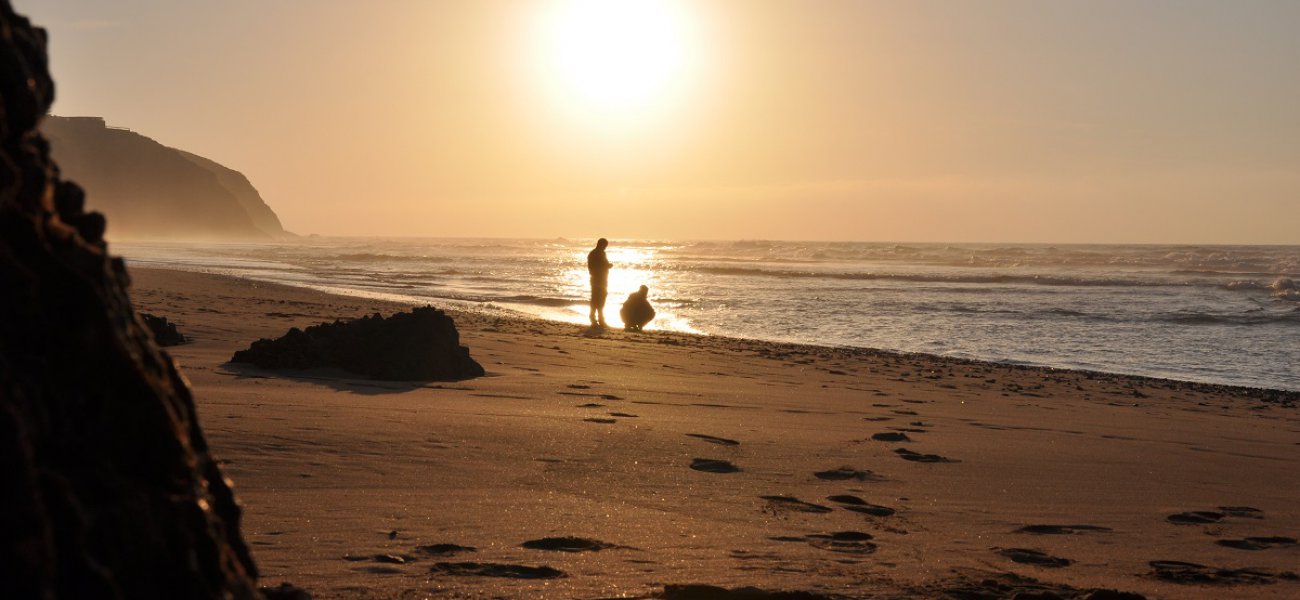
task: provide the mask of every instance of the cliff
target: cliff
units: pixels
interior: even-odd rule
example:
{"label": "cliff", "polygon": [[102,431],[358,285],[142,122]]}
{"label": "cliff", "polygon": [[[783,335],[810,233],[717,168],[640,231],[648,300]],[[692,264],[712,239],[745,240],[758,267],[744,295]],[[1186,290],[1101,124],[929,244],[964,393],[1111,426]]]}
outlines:
{"label": "cliff", "polygon": [[101,117],[45,117],[41,128],[51,142],[52,154],[64,175],[81,183],[92,198],[92,207],[104,214],[114,224],[107,236],[113,239],[164,239],[171,238],[226,239],[273,239],[287,236],[277,217],[244,175],[210,160],[185,151],[168,147],[130,130],[108,126]]}

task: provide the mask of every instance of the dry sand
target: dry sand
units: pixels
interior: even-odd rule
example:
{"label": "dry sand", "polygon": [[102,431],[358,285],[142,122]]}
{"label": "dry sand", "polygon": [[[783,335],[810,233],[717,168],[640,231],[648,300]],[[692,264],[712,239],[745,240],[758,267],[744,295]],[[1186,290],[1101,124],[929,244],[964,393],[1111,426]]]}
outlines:
{"label": "dry sand", "polygon": [[[369,382],[338,372],[277,373],[226,363],[232,353],[260,337],[281,336],[289,327],[406,308],[400,304],[332,295],[208,274],[134,269],[136,308],[171,318],[194,342],[169,349],[193,385],[204,429],[245,507],[244,531],[267,584],[290,581],[323,598],[578,598],[649,597],[670,584],[701,583],[880,598],[947,597],[956,590],[990,591],[1021,576],[1059,588],[1114,588],[1158,598],[1300,598],[1300,583],[1285,574],[1300,565],[1300,547],[1270,538],[1300,538],[1300,426],[1294,397],[1135,378],[653,332],[592,334],[575,325],[454,313],[464,342],[490,375],[458,383]],[[527,541],[567,535],[610,545],[572,552],[523,547]],[[1201,524],[1176,524],[1169,516],[1205,510]],[[1239,571],[1205,571],[1151,561],[1179,561]],[[509,566],[554,568],[565,576],[547,579],[517,578],[557,574]],[[1021,560],[1069,559],[1065,567],[1015,562]],[[1188,579],[1207,577],[1216,583],[1180,583],[1154,575]],[[1030,534],[1021,527],[1071,525]]]}

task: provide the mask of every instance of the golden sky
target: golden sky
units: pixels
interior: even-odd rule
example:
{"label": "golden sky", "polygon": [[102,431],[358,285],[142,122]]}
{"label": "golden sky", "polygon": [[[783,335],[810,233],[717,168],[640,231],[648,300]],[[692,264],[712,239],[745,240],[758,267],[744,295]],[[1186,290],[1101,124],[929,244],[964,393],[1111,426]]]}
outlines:
{"label": "golden sky", "polygon": [[16,0],[16,7],[49,29],[58,96],[54,114],[96,116],[244,172],[292,232],[346,235],[878,240],[888,241],[1300,243],[1300,2],[1118,1],[686,1],[611,0],[533,1],[149,0]]}

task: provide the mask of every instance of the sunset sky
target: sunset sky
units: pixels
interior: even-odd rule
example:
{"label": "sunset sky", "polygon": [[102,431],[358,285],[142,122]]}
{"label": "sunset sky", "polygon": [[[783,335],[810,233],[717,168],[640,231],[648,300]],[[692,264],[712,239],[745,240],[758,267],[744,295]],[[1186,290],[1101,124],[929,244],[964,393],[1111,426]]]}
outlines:
{"label": "sunset sky", "polygon": [[15,0],[16,8],[48,28],[59,115],[93,115],[244,172],[292,232],[338,235],[380,235],[730,239],[745,238],[910,241],[1300,243],[1300,2],[1151,1],[643,2],[232,0],[205,2],[154,0]]}

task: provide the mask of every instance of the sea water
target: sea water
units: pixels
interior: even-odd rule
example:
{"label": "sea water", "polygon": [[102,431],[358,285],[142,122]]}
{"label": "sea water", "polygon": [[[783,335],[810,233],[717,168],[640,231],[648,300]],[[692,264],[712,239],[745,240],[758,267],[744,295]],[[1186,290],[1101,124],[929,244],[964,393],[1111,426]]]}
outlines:
{"label": "sea water", "polygon": [[[740,241],[676,242],[613,240],[607,253],[613,267],[606,315],[615,327],[620,303],[640,285],[647,285],[659,316],[648,328],[822,345],[878,348],[1022,364],[1071,368],[1300,391],[1300,246],[1014,245]],[[589,290],[585,259],[593,240],[311,238],[276,244],[115,244],[132,265],[196,269],[324,290],[489,311],[515,311],[585,326]]]}

